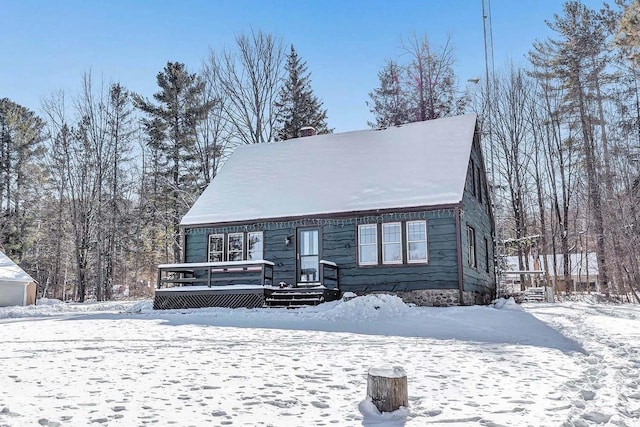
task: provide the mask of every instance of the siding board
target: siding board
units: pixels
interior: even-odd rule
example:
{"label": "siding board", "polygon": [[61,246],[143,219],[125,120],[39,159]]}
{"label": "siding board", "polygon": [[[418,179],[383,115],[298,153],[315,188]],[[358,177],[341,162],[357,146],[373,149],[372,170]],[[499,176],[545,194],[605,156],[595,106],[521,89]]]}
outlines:
{"label": "siding board", "polygon": [[[322,244],[321,252],[323,259],[334,262],[339,266],[339,282],[342,290],[358,292],[420,290],[418,289],[454,289],[458,288],[457,275],[457,246],[455,236],[455,222],[452,209],[434,211],[412,212],[400,212],[376,218],[369,217],[365,219],[356,217],[344,219],[318,221],[310,220],[301,220],[289,226],[283,223],[262,223],[265,241],[264,259],[274,262],[274,284],[279,282],[296,283],[296,227],[317,226],[321,228]],[[360,267],[357,263],[357,226],[362,223],[403,222],[425,218],[427,225],[428,264],[383,265]],[[245,227],[248,232],[256,229],[254,224],[225,227],[199,227],[186,229],[186,262],[206,262],[207,252],[207,236],[211,234],[237,232]],[[287,246],[285,240],[288,236],[291,240]]]}
{"label": "siding board", "polygon": [[[491,202],[486,187],[487,179],[478,139],[474,138],[471,156],[474,164],[480,167],[480,177],[482,197],[475,196],[472,187],[471,168],[469,168],[463,199],[462,207],[464,214],[462,218],[463,274],[464,291],[495,294],[496,284],[494,269],[493,226],[487,204]],[[476,268],[469,266],[467,259],[469,244],[466,232],[467,226],[473,227],[475,231],[476,249]],[[489,260],[488,273],[485,260],[485,237],[489,243]]]}

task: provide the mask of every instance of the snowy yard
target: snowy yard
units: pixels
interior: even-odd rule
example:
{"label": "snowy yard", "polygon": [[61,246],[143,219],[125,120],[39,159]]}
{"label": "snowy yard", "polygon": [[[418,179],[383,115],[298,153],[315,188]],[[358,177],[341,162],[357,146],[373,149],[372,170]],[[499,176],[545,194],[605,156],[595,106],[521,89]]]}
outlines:
{"label": "snowy yard", "polygon": [[[170,425],[183,426],[355,426],[359,425],[412,426],[590,426],[595,425],[640,426],[640,307],[573,303],[526,305],[524,309],[508,304],[499,309],[491,307],[421,308],[406,306],[393,296],[371,296],[296,310],[274,309],[239,310],[219,309],[152,311],[150,302],[39,305],[35,307],[0,308],[0,426]],[[366,374],[369,367],[401,365],[408,374],[410,406],[406,420],[364,415],[358,407],[366,395]]]}

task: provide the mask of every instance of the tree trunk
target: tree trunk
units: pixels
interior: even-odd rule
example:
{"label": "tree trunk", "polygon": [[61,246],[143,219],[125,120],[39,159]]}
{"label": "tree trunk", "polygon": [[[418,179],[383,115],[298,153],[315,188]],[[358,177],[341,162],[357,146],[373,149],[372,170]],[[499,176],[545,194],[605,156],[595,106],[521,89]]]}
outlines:
{"label": "tree trunk", "polygon": [[367,394],[380,412],[392,412],[400,408],[401,406],[408,407],[408,397],[407,378],[404,369],[400,367],[395,367],[391,368],[373,368],[369,369],[367,383]]}

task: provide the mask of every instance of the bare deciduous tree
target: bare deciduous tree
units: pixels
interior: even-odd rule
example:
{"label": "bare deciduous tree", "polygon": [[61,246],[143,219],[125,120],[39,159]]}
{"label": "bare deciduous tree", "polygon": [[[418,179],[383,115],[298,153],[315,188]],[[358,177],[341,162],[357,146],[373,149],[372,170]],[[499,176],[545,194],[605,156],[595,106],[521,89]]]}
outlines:
{"label": "bare deciduous tree", "polygon": [[224,109],[225,117],[232,125],[235,139],[242,144],[264,143],[275,139],[277,127],[277,113],[275,105],[282,83],[283,75],[284,52],[280,40],[269,34],[252,31],[249,35],[241,34],[236,39],[236,51],[225,50],[220,55],[210,52],[206,70],[208,80],[215,85],[215,92],[225,97]]}

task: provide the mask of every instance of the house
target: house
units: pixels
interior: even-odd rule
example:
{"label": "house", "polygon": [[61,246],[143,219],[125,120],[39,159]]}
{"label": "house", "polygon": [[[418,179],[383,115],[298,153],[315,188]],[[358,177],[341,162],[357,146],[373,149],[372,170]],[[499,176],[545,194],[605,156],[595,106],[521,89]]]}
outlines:
{"label": "house", "polygon": [[242,146],[236,149],[218,174],[181,221],[185,248],[183,263],[160,265],[154,307],[159,308],[188,307],[210,305],[257,306],[284,298],[318,301],[334,298],[342,292],[361,294],[376,292],[394,292],[408,302],[425,305],[483,304],[489,302],[495,293],[493,240],[494,228],[476,114],[408,124],[385,129],[310,136],[280,142]]}
{"label": "house", "polygon": [[[569,253],[569,264],[570,288],[574,292],[600,292],[599,272],[596,252]],[[527,276],[539,279],[531,281],[544,282],[546,276],[549,278],[550,283],[542,283],[548,286],[554,284],[557,292],[565,291],[563,256],[562,254],[556,254],[554,264],[554,255],[541,255],[535,259],[532,255],[529,258],[529,265],[533,266],[534,270],[525,274]],[[503,272],[507,293],[516,293],[521,290],[521,274],[518,268],[518,256],[505,257],[505,271]],[[544,269],[545,263],[544,256],[548,266],[548,276]]]}
{"label": "house", "polygon": [[36,300],[36,281],[23,270],[8,257],[4,253],[0,252],[0,307],[11,306],[22,306],[35,304]]}

